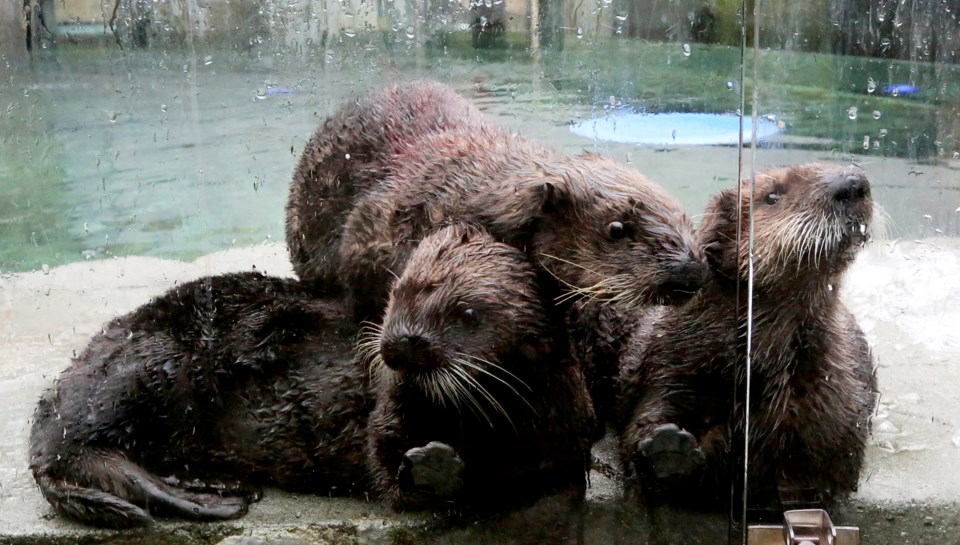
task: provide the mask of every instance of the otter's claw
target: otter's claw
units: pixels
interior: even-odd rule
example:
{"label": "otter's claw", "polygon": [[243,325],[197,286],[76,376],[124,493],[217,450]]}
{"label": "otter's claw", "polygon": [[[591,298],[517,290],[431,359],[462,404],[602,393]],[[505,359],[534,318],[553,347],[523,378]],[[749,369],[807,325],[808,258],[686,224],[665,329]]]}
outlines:
{"label": "otter's claw", "polygon": [[673,424],[664,424],[656,428],[651,436],[638,442],[639,455],[656,478],[661,479],[690,476],[706,462],[704,452],[698,447],[695,436]]}
{"label": "otter's claw", "polygon": [[450,497],[456,494],[463,486],[462,475],[464,464],[462,460],[451,446],[434,441],[423,447],[412,448],[405,453],[403,461],[398,471],[398,479],[403,487],[409,487],[418,491],[431,493],[441,497]]}

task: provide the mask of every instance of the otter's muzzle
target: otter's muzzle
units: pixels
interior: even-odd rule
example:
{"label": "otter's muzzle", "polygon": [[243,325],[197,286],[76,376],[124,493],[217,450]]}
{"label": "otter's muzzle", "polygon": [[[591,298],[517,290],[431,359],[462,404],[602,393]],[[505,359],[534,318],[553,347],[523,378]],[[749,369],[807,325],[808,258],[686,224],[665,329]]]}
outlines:
{"label": "otter's muzzle", "polygon": [[828,182],[828,193],[835,201],[853,201],[865,199],[870,196],[870,185],[865,175],[861,172],[852,172],[846,171],[835,179]]}
{"label": "otter's muzzle", "polygon": [[381,341],[380,352],[384,364],[391,369],[397,371],[409,371],[413,372],[426,371],[440,366],[440,359],[435,353],[429,340],[419,335],[401,335],[394,337],[386,338]]}
{"label": "otter's muzzle", "polygon": [[686,300],[702,287],[707,278],[708,268],[706,264],[698,260],[692,260],[673,264],[665,268],[665,279],[660,285],[660,291],[666,304],[679,304]]}

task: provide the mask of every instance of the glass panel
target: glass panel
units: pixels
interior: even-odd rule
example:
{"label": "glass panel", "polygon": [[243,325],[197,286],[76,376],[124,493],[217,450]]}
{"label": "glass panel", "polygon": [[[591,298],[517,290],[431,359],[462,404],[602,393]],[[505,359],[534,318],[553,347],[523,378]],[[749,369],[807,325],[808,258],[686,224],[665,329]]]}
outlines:
{"label": "glass panel", "polygon": [[[444,535],[458,542],[532,538],[552,527],[592,544],[637,539],[715,543],[740,540],[744,522],[777,520],[783,506],[821,505],[858,484],[852,502],[830,507],[834,523],[861,525],[867,540],[893,532],[911,539],[949,531],[947,506],[958,501],[948,460],[956,457],[960,408],[949,390],[957,384],[956,267],[960,229],[960,162],[957,4],[947,1],[515,0],[176,0],[28,0],[0,3],[0,290],[3,296],[0,395],[16,400],[1,412],[0,435],[15,439],[0,450],[0,536],[77,532],[51,513],[24,464],[37,397],[108,322],[174,287],[205,275],[254,270],[293,277],[285,242],[289,182],[313,132],[340,107],[386,84],[428,79],[447,84],[493,123],[573,157],[585,151],[611,157],[619,166],[593,167],[588,157],[575,164],[595,180],[638,170],[670,194],[636,202],[635,214],[675,199],[701,227],[695,245],[713,270],[700,299],[651,310],[625,311],[610,323],[621,329],[570,335],[593,358],[610,357],[593,400],[613,430],[595,449],[585,519],[546,506],[533,524],[522,513]],[[377,504],[269,492],[241,524],[265,518],[293,528],[306,521],[372,518],[357,530],[415,539],[421,535],[401,524],[380,531],[378,519],[399,520]],[[845,372],[863,359],[844,311],[827,306],[839,294],[873,350],[879,394],[876,409],[849,408],[872,373]],[[609,221],[600,233],[656,238],[664,231]],[[780,172],[772,183],[769,168],[816,162],[834,167]],[[827,255],[836,246],[857,259],[844,270]],[[792,353],[839,366],[813,369],[786,357]],[[226,299],[197,301],[203,312],[226,307]],[[784,216],[818,208],[804,223],[789,223]],[[690,290],[695,273],[663,283]],[[553,155],[536,163],[541,170],[557,169],[562,160]],[[749,375],[750,436],[743,433]],[[465,149],[485,148],[481,135],[462,143]],[[858,473],[859,442],[865,440],[865,461]],[[740,234],[753,255],[730,243]],[[828,324],[842,340],[823,337]],[[645,238],[661,257],[673,255]],[[740,475],[749,474],[745,501]]]}
{"label": "glass panel", "polygon": [[[747,35],[752,45],[745,72],[755,94],[747,99],[754,117],[775,119],[783,133],[747,151],[747,162],[753,181],[753,287],[751,425],[748,515],[770,507],[772,497],[802,506],[828,506],[835,524],[860,525],[865,543],[880,540],[896,525],[900,540],[922,540],[927,534],[957,535],[943,524],[958,496],[947,460],[956,457],[956,398],[958,345],[950,301],[957,299],[956,272],[960,176],[958,172],[957,110],[960,75],[956,66],[958,27],[955,3],[936,1],[876,2],[762,0],[751,6],[757,23]],[[861,333],[872,350],[877,392],[876,404],[862,393],[872,385],[865,358],[857,352]],[[791,179],[788,172],[767,169],[811,162],[832,165],[828,170],[803,171],[805,181]],[[801,222],[780,223],[802,210],[809,215]],[[851,502],[831,504],[854,489]],[[860,248],[863,223],[871,240]],[[780,475],[772,462],[780,456]],[[847,320],[849,310],[858,327]],[[891,508],[904,515],[890,517]]]}
{"label": "glass panel", "polygon": [[[107,323],[169,292],[195,306],[172,330],[183,331],[202,318],[232,316],[227,330],[245,331],[231,298],[210,295],[217,283],[189,284],[199,277],[252,269],[286,277],[293,276],[285,246],[285,208],[291,178],[312,133],[339,108],[386,84],[428,79],[443,82],[478,108],[486,120],[558,151],[524,158],[543,171],[565,167],[564,158],[588,152],[612,157],[616,165],[580,157],[572,176],[614,184],[638,171],[667,190],[648,201],[636,198],[627,215],[664,205],[669,225],[646,230],[621,217],[605,218],[591,236],[631,233],[644,248],[684,227],[670,207],[685,208],[697,222],[711,194],[734,185],[739,176],[741,57],[738,5],[659,1],[642,4],[625,0],[280,0],[74,1],[32,0],[0,4],[0,105],[0,270],[4,297],[2,395],[14,399],[0,430],[15,441],[1,450],[0,535],[72,535],[83,530],[54,515],[24,464],[37,399],[76,355],[88,364],[90,338],[107,329],[129,369],[144,345],[129,346]],[[557,536],[597,543],[654,536],[677,542],[726,540],[730,494],[726,468],[707,493],[686,483],[671,490],[680,505],[709,503],[709,511],[643,509],[636,497],[625,498],[617,439],[610,434],[596,450],[585,511],[571,510],[563,502],[450,530],[440,538],[460,543],[549,541]],[[314,535],[320,521],[369,519],[357,526],[361,535],[415,541],[437,529],[408,526],[378,502],[346,501],[270,490],[236,526],[267,520]],[[154,423],[169,405],[162,401],[122,430],[104,425],[110,434],[163,429],[130,444],[159,444],[197,417],[198,409]],[[102,425],[103,394],[90,394],[90,401],[62,414],[63,421]],[[687,436],[668,430],[653,441],[660,448]],[[202,367],[164,364],[157,372],[166,375]],[[203,451],[190,465],[195,471],[212,463]],[[681,240],[677,260],[686,260],[693,240]],[[100,470],[127,466],[114,459],[89,466]],[[526,475],[490,478],[504,487]],[[56,502],[56,486],[42,481],[42,490]],[[245,345],[237,339],[217,345],[228,351]],[[74,430],[54,419],[65,439]],[[780,130],[763,119],[761,133]],[[193,394],[204,386],[200,378],[190,382]],[[201,327],[207,341],[224,339]],[[344,453],[346,466],[362,448]],[[37,412],[38,430],[51,423]],[[680,278],[677,289],[688,287],[693,278]],[[572,399],[556,395],[564,411]],[[237,492],[221,482],[220,494]],[[732,393],[729,379],[717,388]],[[80,455],[55,452],[51,459]],[[202,524],[185,531],[202,535]],[[629,458],[638,456],[636,440]]]}

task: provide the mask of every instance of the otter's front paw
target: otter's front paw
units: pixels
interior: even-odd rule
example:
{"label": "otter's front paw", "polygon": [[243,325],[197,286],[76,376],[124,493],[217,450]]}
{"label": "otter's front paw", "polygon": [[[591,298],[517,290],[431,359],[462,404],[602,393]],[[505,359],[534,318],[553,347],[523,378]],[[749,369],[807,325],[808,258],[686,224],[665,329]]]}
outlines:
{"label": "otter's front paw", "polygon": [[402,489],[427,493],[441,497],[452,497],[463,487],[462,475],[464,464],[462,460],[451,446],[439,442],[433,441],[422,447],[413,448],[407,451],[398,471],[397,477]]}
{"label": "otter's front paw", "polygon": [[638,442],[638,450],[637,463],[646,466],[657,479],[683,478],[692,475],[705,464],[705,456],[693,435],[673,424],[664,424],[656,428],[650,436]]}

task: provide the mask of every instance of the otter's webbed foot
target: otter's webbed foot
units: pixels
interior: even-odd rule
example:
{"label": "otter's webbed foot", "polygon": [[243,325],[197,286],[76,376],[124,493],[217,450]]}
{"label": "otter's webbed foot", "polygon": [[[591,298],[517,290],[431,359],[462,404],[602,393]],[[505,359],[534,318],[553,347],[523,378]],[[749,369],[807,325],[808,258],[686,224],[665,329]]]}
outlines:
{"label": "otter's webbed foot", "polygon": [[262,487],[236,479],[201,479],[197,478],[187,479],[182,479],[169,475],[161,480],[169,486],[174,487],[189,493],[204,495],[210,494],[225,497],[242,497],[249,503],[259,501],[262,496]]}
{"label": "otter's webbed foot", "polygon": [[424,494],[442,498],[450,498],[456,495],[463,487],[463,480],[462,475],[465,464],[452,447],[440,442],[433,441],[422,447],[412,448],[406,452],[397,474],[397,478],[402,490]]}
{"label": "otter's webbed foot", "polygon": [[638,442],[637,462],[638,466],[647,468],[651,474],[659,480],[683,478],[691,476],[697,472],[705,463],[705,455],[698,445],[695,437],[690,433],[681,429],[676,424],[665,424],[657,427],[649,437],[643,439]]}

